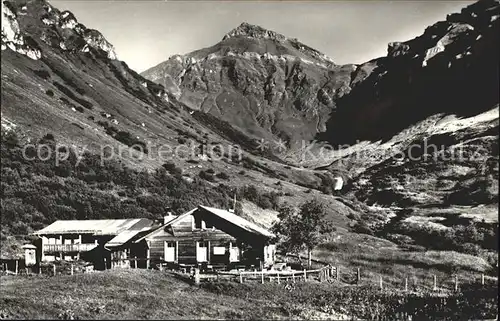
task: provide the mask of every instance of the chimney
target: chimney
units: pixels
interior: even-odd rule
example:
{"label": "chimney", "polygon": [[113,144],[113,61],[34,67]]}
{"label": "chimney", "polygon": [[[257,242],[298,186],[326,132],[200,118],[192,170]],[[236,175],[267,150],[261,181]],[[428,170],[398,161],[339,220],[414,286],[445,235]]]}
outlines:
{"label": "chimney", "polygon": [[164,216],[163,224],[166,224],[178,216],[174,215],[173,214],[170,209],[167,211],[167,215]]}
{"label": "chimney", "polygon": [[232,208],[228,209],[228,210],[230,213],[234,213],[235,212],[236,202],[236,193],[235,191],[234,197],[233,204]]}

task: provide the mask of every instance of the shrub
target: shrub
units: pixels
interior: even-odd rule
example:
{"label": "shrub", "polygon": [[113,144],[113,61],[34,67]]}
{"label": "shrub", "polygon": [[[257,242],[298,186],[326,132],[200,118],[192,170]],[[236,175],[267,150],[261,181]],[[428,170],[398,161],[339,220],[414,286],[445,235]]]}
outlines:
{"label": "shrub", "polygon": [[41,77],[41,78],[46,80],[50,78],[50,72],[47,71],[43,69],[38,69],[40,70],[35,70],[34,72],[37,76]]}
{"label": "shrub", "polygon": [[41,142],[45,142],[52,141],[52,143],[55,139],[53,134],[49,133],[46,134],[46,135],[42,137]]}
{"label": "shrub", "polygon": [[374,231],[363,221],[357,221],[352,227],[352,231],[356,233],[363,234],[374,235]]}
{"label": "shrub", "polygon": [[216,175],[218,178],[226,180],[229,179],[229,175],[224,172],[221,172]]}
{"label": "shrub", "polygon": [[202,171],[204,170],[200,171],[199,176],[199,177],[208,181],[212,182],[214,181],[214,177],[213,173],[209,173],[208,171]]}
{"label": "shrub", "polygon": [[170,161],[162,165],[164,169],[168,171],[167,172],[171,173],[176,170],[177,167],[176,167],[175,163],[174,163]]}
{"label": "shrub", "polygon": [[12,148],[19,145],[19,140],[17,134],[13,131],[12,130],[10,131],[2,132],[1,136],[2,144],[5,144],[8,148]]}
{"label": "shrub", "polygon": [[[145,143],[134,137],[128,132],[124,131],[117,131],[115,135],[113,137],[117,140],[139,151],[143,151],[146,155],[148,152],[147,148]],[[113,132],[114,127],[110,126],[105,130],[112,132]]]}

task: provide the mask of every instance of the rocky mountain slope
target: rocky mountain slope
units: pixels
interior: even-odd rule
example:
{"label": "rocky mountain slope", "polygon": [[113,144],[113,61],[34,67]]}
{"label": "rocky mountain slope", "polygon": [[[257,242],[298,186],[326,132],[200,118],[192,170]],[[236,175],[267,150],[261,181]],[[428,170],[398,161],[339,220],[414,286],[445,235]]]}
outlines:
{"label": "rocky mountain slope", "polygon": [[365,81],[348,95],[337,100],[337,109],[329,120],[326,131],[322,136],[328,141],[341,144],[347,143],[351,144],[358,140],[387,140],[403,130],[428,117],[439,113],[454,114],[460,117],[470,117],[493,108],[498,102],[498,65],[499,46],[498,37],[500,22],[500,6],[498,1],[485,0],[466,7],[461,12],[448,15],[445,21],[441,21],[427,28],[422,35],[405,42],[396,42],[389,44],[387,56],[372,61],[377,66]]}
{"label": "rocky mountain slope", "polygon": [[[283,159],[306,166],[321,166],[346,154],[336,152],[315,161],[301,159],[302,140],[309,141],[315,139],[328,143],[334,147],[388,139],[436,114],[455,114],[461,117],[472,116],[493,108],[498,99],[497,91],[498,83],[498,40],[498,1],[484,0],[463,9],[461,13],[450,14],[445,20],[428,27],[422,35],[409,41],[389,43],[387,56],[358,65],[337,65],[322,54],[298,41],[254,25],[244,23],[230,32],[216,45],[183,55],[176,55],[143,73],[146,78],[164,85],[190,108],[212,114],[233,124],[252,138],[273,140],[282,139],[287,143],[286,150],[273,151]],[[314,149],[319,150],[324,144],[319,143]]]}
{"label": "rocky mountain slope", "polygon": [[[2,135],[13,133],[20,139],[19,145],[48,141],[69,147],[77,154],[100,155],[126,165],[127,169],[117,165],[115,169],[121,174],[97,174],[108,170],[94,161],[82,165],[89,173],[81,173],[82,169],[74,164],[59,166],[50,159],[44,165],[21,158],[18,146],[12,151],[2,151],[2,225],[1,234],[3,256],[5,248],[21,250],[19,246],[29,232],[57,218],[72,217],[84,218],[95,214],[97,218],[112,215],[156,215],[152,207],[142,202],[142,198],[155,199],[160,205],[175,195],[177,205],[201,198],[203,203],[221,207],[230,204],[236,190],[240,192],[247,186],[257,183],[260,187],[252,202],[268,209],[274,214],[268,196],[258,199],[259,195],[274,192],[282,200],[294,204],[315,194],[329,204],[332,217],[340,226],[347,227],[349,220],[346,215],[355,211],[330,195],[309,190],[321,184],[323,171],[295,168],[262,156],[254,141],[227,122],[205,113],[192,111],[161,86],[139,75],[118,59],[113,47],[100,33],[81,24],[71,12],[59,10],[45,1],[31,0],[2,1],[1,117]],[[134,177],[160,170],[163,164],[171,173],[161,177],[165,185],[159,190],[136,186]],[[182,192],[168,180],[173,178],[181,185],[194,184],[187,192]],[[218,198],[197,191],[197,186],[204,190],[212,190]],[[207,149],[220,144],[222,151],[211,152]],[[105,180],[112,179],[106,183],[93,180],[97,176]],[[253,209],[249,215],[260,214],[258,210]],[[62,194],[55,186],[64,189]]]}
{"label": "rocky mountain slope", "polygon": [[498,202],[498,119],[499,57],[500,5],[499,1],[480,1],[465,8],[459,13],[448,15],[447,19],[427,28],[423,35],[409,41],[389,44],[388,56],[376,60],[377,67],[369,77],[347,95],[337,101],[337,109],[328,122],[326,132],[319,135],[333,144],[355,144],[360,141],[372,142],[371,146],[365,146],[365,154],[360,157],[357,152],[333,162],[332,167],[347,167],[361,174],[355,184],[359,196],[372,202],[405,206],[438,204],[442,205],[459,204],[463,205],[494,204]]}
{"label": "rocky mountain slope", "polygon": [[[296,41],[262,28],[244,23],[229,33],[217,45],[180,56],[175,56],[143,73],[145,77],[168,87],[191,108],[215,115],[232,123],[254,138],[283,139],[288,143],[286,151],[278,156],[291,163],[341,174],[349,182],[344,193],[375,208],[380,206],[396,213],[405,208],[413,211],[412,215],[405,214],[408,223],[441,229],[457,223],[451,217],[468,220],[498,222],[498,143],[499,33],[500,1],[481,0],[427,28],[422,35],[408,41],[389,43],[387,56],[358,65],[337,65],[317,52]],[[302,140],[312,140],[305,151],[297,143]]]}
{"label": "rocky mountain slope", "polygon": [[147,78],[163,85],[190,108],[214,115],[233,124],[245,133],[255,139],[281,139],[291,146],[300,141],[313,139],[317,132],[326,130],[325,124],[335,106],[335,100],[347,94],[355,84],[363,80],[371,71],[370,63],[362,67],[353,64],[347,65],[337,65],[323,54],[298,41],[258,26],[243,23],[224,36],[222,40],[214,46],[195,51],[189,54],[172,56],[166,61],[142,73]]}
{"label": "rocky mountain slope", "polygon": [[[322,54],[294,39],[245,23],[230,32],[216,45],[181,56],[175,56],[140,75],[118,60],[111,44],[98,32],[83,25],[68,11],[60,11],[43,0],[2,1],[2,97],[2,130],[17,132],[24,143],[37,140],[50,132],[58,141],[92,153],[102,153],[105,145],[117,150],[129,146],[118,158],[137,170],[153,170],[170,161],[169,168],[185,182],[203,181],[201,190],[211,187],[238,188],[252,184],[259,185],[261,193],[276,192],[280,201],[295,204],[314,196],[325,201],[337,226],[345,231],[354,222],[385,223],[403,208],[414,210],[407,222],[420,224],[424,221],[439,229],[457,225],[451,217],[474,221],[498,222],[498,40],[499,1],[482,0],[430,27],[421,36],[409,41],[389,44],[387,56],[358,65],[337,65]],[[105,191],[114,203],[140,207],[142,212],[152,216],[151,207],[142,207],[138,199],[145,196],[160,198],[156,190],[136,187],[126,193],[114,182]],[[243,148],[242,159],[209,157],[201,149],[208,143],[219,143],[225,146],[239,145]],[[195,143],[194,155],[158,157],[159,146],[175,147]],[[285,141],[284,151],[262,150],[258,144],[260,139]],[[332,196],[333,177],[341,175],[346,183],[341,196]],[[258,217],[262,211],[248,203],[244,205],[259,222],[271,222]],[[467,158],[441,158],[441,152],[448,157],[456,148],[462,148]],[[18,183],[20,174],[14,163],[6,172]],[[304,155],[302,140],[317,142]],[[423,151],[423,144],[436,144],[443,150]],[[19,198],[12,188],[15,206],[28,200]],[[86,187],[93,191],[103,187],[96,183]],[[339,144],[350,145],[339,150],[328,148]],[[255,197],[252,201],[266,207],[266,202]],[[401,228],[401,234],[411,234]]]}

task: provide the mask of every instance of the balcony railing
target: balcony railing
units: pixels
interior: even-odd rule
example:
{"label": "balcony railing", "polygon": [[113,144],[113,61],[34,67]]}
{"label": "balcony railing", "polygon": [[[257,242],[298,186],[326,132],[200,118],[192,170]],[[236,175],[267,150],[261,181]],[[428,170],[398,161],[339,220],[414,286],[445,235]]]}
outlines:
{"label": "balcony railing", "polygon": [[93,243],[89,243],[87,244],[44,244],[43,248],[44,252],[82,252],[89,251],[97,247],[97,245]]}

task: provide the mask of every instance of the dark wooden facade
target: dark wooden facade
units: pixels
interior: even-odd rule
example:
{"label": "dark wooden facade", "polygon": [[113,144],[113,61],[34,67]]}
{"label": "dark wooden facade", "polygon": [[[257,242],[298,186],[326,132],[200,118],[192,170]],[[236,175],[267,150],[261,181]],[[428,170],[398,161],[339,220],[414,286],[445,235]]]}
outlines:
{"label": "dark wooden facade", "polygon": [[270,243],[270,237],[235,224],[226,218],[219,217],[210,211],[200,207],[178,217],[169,223],[140,239],[134,244],[131,250],[138,257],[144,257],[153,264],[158,262],[176,265],[195,265],[221,267],[245,266],[258,268],[274,263],[274,245]]}

